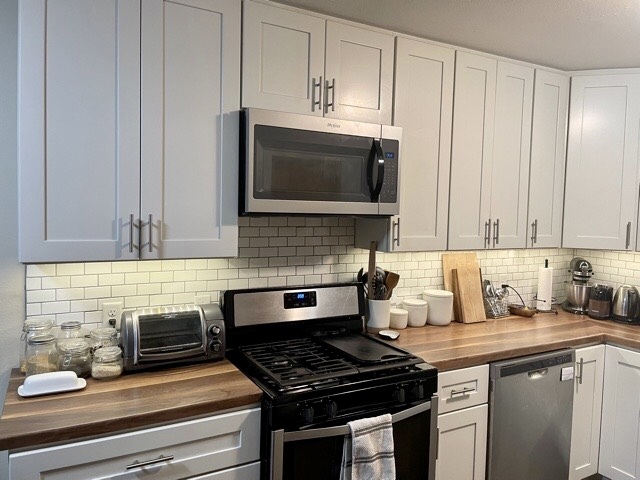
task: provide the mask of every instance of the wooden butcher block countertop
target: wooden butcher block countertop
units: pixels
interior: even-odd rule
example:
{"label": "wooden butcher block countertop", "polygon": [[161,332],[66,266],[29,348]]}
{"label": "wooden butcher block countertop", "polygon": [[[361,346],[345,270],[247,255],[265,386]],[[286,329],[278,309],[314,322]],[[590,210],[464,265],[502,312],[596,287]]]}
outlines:
{"label": "wooden butcher block countertop", "polygon": [[[13,370],[0,423],[0,450],[8,450],[113,433],[129,429],[147,427],[158,423],[175,422],[194,416],[212,414],[226,409],[246,407],[260,402],[261,391],[231,364],[226,361],[129,374],[110,381],[88,379],[86,388],[79,391],[29,398],[20,398],[16,391],[25,379],[17,370]],[[531,318],[512,317],[471,324],[452,323],[447,326],[429,326],[401,330],[399,339],[390,343],[410,351],[443,371],[478,365],[494,361],[563,348],[605,343],[640,349],[640,326],[629,326],[607,321],[599,321],[561,311],[557,314],[538,314]]]}

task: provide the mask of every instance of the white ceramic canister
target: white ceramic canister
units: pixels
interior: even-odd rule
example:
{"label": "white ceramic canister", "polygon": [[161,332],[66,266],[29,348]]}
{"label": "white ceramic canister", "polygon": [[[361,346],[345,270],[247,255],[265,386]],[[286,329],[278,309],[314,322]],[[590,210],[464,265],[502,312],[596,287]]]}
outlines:
{"label": "white ceramic canister", "polygon": [[427,320],[427,302],[421,299],[416,299],[411,298],[407,299],[404,299],[402,305],[403,309],[407,310],[408,314],[408,325],[412,327],[419,327],[424,326]]}
{"label": "white ceramic canister", "polygon": [[403,329],[407,327],[408,321],[408,311],[404,309],[400,308],[390,308],[390,328],[395,329]]}
{"label": "white ceramic canister", "polygon": [[368,313],[366,327],[368,333],[377,333],[381,330],[388,329],[390,324],[390,308],[391,304],[390,300],[380,300],[368,299]]}
{"label": "white ceramic canister", "polygon": [[447,325],[451,322],[453,307],[453,293],[449,291],[443,290],[432,289],[423,291],[423,299],[429,303],[429,315],[427,320],[429,324],[442,326]]}

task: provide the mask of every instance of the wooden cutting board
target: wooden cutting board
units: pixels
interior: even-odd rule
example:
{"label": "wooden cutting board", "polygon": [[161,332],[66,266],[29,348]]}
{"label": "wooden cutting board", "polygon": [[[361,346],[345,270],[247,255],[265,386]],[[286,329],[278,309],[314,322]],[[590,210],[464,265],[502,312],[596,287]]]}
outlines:
{"label": "wooden cutting board", "polygon": [[462,315],[460,307],[460,295],[455,291],[452,276],[452,270],[464,267],[475,268],[475,270],[479,272],[479,266],[476,253],[474,252],[458,252],[454,253],[443,253],[442,257],[444,289],[454,293],[454,320],[462,322]]}
{"label": "wooden cutting board", "polygon": [[454,295],[459,297],[460,319],[463,323],[473,323],[485,321],[486,317],[483,300],[480,271],[477,267],[464,265],[452,270],[453,284],[455,288]]}

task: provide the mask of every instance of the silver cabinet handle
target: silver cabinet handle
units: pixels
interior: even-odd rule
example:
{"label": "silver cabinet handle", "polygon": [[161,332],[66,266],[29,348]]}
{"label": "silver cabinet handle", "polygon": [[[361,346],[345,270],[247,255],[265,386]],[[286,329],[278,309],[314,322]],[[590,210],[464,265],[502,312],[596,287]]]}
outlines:
{"label": "silver cabinet handle", "polygon": [[[322,110],[321,96],[322,98],[322,76],[320,76],[318,82],[316,83],[315,78],[316,77],[312,78],[312,112],[315,112],[317,106],[318,110]],[[318,90],[318,96],[317,101],[315,94],[317,86]]]}
{"label": "silver cabinet handle", "polygon": [[394,242],[397,247],[401,246],[400,245],[400,219],[398,216],[397,221],[393,221],[392,228],[392,246]]}
{"label": "silver cabinet handle", "polygon": [[126,470],[132,470],[130,469],[140,468],[165,462],[168,462],[174,459],[173,455],[164,456],[161,454],[160,456],[154,459],[144,461],[140,462],[136,460],[131,464],[126,466]]}
{"label": "silver cabinet handle", "polygon": [[578,380],[578,384],[582,384],[583,378],[583,373],[584,363],[583,358],[580,358],[580,360],[578,364],[578,370],[579,374],[576,375],[576,379]]}
{"label": "silver cabinet handle", "polygon": [[149,252],[153,252],[153,218],[152,214],[149,214]]}
{"label": "silver cabinet handle", "polygon": [[130,214],[129,221],[129,252],[131,253],[133,252],[133,248],[134,222],[134,214]]}
{"label": "silver cabinet handle", "polygon": [[467,395],[472,392],[476,391],[476,388],[472,387],[465,387],[460,390],[458,390],[452,389],[450,393],[450,398],[454,398],[455,396],[462,395],[462,396]]}
{"label": "silver cabinet handle", "polygon": [[[329,109],[329,105],[331,108],[331,112],[335,111],[335,78],[333,78],[330,86],[329,81],[325,79],[325,91],[324,98],[325,96],[324,109],[324,114],[328,113]],[[331,97],[331,103],[328,102],[329,94],[329,89],[332,93]]]}
{"label": "silver cabinet handle", "polygon": [[626,235],[626,244],[625,249],[628,249],[630,245],[631,241],[631,222],[628,222],[627,224]]}
{"label": "silver cabinet handle", "polygon": [[531,229],[532,227],[531,234],[531,241],[533,247],[537,242],[537,231],[538,219],[535,219],[531,224]]}
{"label": "silver cabinet handle", "polygon": [[490,245],[490,237],[491,219],[489,219],[485,224],[484,244],[485,248],[488,248]]}
{"label": "silver cabinet handle", "polygon": [[499,244],[499,219],[495,219],[497,220],[494,223],[494,247]]}

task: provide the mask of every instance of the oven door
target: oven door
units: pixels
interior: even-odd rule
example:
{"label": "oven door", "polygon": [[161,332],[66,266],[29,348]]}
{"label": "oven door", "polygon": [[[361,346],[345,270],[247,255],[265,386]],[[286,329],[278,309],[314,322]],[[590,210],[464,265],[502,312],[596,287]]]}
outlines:
{"label": "oven door", "polygon": [[[328,480],[339,479],[345,438],[350,432],[348,425],[336,426],[289,432],[278,430],[271,432],[270,480],[291,480],[295,479],[316,480]],[[437,449],[437,394],[431,400],[392,414],[396,478],[400,480],[434,480]]]}

